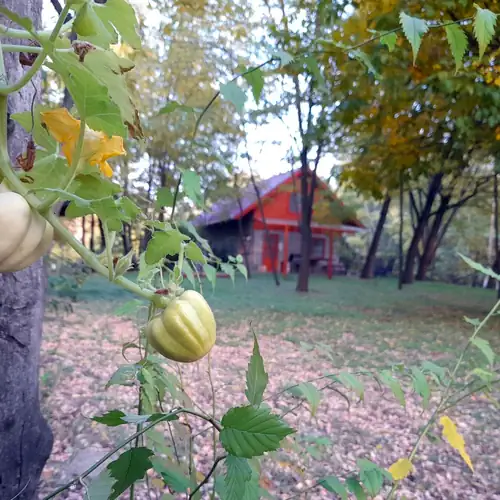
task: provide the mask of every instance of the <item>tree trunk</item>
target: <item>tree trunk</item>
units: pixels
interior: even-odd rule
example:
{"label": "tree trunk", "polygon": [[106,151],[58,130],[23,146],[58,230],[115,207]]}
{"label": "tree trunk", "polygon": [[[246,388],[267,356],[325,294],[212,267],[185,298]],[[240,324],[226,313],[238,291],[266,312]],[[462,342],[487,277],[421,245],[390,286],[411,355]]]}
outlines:
{"label": "tree trunk", "polygon": [[311,223],[314,198],[314,194],[316,186],[316,171],[313,171],[311,181],[311,189],[309,193],[308,185],[309,171],[307,157],[307,150],[304,149],[301,153],[301,169],[302,173],[301,180],[301,219],[300,223],[301,243],[301,258],[297,283],[296,291],[301,292],[308,292],[308,288],[310,272],[310,261],[312,237]]}
{"label": "tree trunk", "polygon": [[123,244],[124,251],[124,255],[126,255],[130,252],[131,248],[131,243],[129,237],[129,228],[130,224],[127,223],[123,223],[123,228],[121,233]]}
{"label": "tree trunk", "polygon": [[100,247],[101,253],[106,247],[106,240],[104,234],[104,229],[102,221],[98,216],[98,222],[100,237]]}
{"label": "tree trunk", "polygon": [[[243,251],[243,257],[245,266],[247,270],[247,278],[250,279],[251,277],[251,272],[249,262],[249,258],[247,245],[246,238],[244,233],[242,217],[238,217],[238,223],[239,235],[241,244]],[[243,208],[241,200],[240,190],[237,184],[237,174],[235,174],[235,186],[237,190],[237,200],[240,212],[241,213],[243,212]]]}
{"label": "tree trunk", "polygon": [[434,201],[440,190],[443,176],[442,172],[434,175],[431,180],[427,191],[425,203],[420,213],[412,238],[411,242],[406,255],[405,265],[402,280],[403,284],[411,284],[414,280],[414,273],[415,263],[418,256],[420,242],[423,236],[424,231],[429,219]]}
{"label": "tree trunk", "polygon": [[429,232],[425,241],[424,249],[420,259],[418,269],[415,278],[418,281],[422,281],[426,279],[426,275],[428,270],[431,265],[436,253],[439,236],[439,232],[442,226],[443,220],[449,205],[450,200],[450,196],[443,196],[435,216]]}
{"label": "tree trunk", "polygon": [[90,239],[89,246],[91,251],[95,253],[95,222],[94,213],[89,216],[91,217],[90,222]]}
{"label": "tree trunk", "polygon": [[[280,282],[278,272],[276,265],[277,255],[274,253],[273,248],[270,244],[271,242],[270,233],[267,224],[264,212],[264,208],[262,203],[262,199],[260,195],[260,192],[253,173],[253,170],[250,166],[250,173],[251,181],[255,191],[258,203],[259,210],[264,227],[265,238],[268,243],[268,247],[271,251],[271,260],[272,270],[276,286],[280,286]],[[275,250],[279,253],[279,248]]]}
{"label": "tree trunk", "polygon": [[82,234],[81,241],[83,246],[86,246],[86,216],[82,216],[81,218],[82,230]]}
{"label": "tree trunk", "polygon": [[391,201],[391,196],[386,195],[381,208],[379,218],[371,242],[366,258],[365,263],[361,272],[360,277],[362,279],[371,279],[374,275],[374,267],[376,255],[388,212]]}
{"label": "tree trunk", "polygon": [[[0,274],[0,499],[30,500],[35,498],[41,472],[50,454],[53,440],[51,430],[41,414],[39,398],[39,364],[46,279],[43,261],[39,260],[29,268],[15,273]],[[42,0],[4,0],[2,5],[22,16],[31,18],[35,26],[40,26]],[[9,96],[8,109],[10,114],[30,110],[35,88],[29,84],[22,91]],[[18,154],[25,150],[27,138],[21,127],[11,122],[8,126],[8,149],[12,162]],[[25,70],[19,65],[17,53],[5,53],[5,64],[8,80],[13,82],[19,79]],[[12,25],[0,15],[0,21],[8,26]],[[39,92],[40,82],[38,77],[34,82]],[[0,119],[4,124],[7,118],[4,114]]]}

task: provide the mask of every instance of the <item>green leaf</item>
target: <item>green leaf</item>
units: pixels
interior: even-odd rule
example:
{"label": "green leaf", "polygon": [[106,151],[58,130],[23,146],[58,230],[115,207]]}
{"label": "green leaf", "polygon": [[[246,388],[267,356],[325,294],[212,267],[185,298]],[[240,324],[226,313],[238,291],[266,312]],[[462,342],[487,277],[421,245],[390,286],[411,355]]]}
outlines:
{"label": "green leaf", "polygon": [[167,485],[175,491],[179,493],[183,493],[194,486],[191,481],[177,464],[172,461],[154,457],[151,462],[154,469],[162,478]]}
{"label": "green leaf", "polygon": [[186,105],[181,104],[176,101],[172,100],[167,103],[167,105],[160,109],[158,113],[159,115],[168,114],[173,112],[177,110],[185,112],[195,112],[194,108]]}
{"label": "green leaf", "polygon": [[349,477],[345,482],[345,484],[349,491],[351,491],[355,496],[357,500],[365,500],[367,499],[366,494],[364,490],[358,480],[354,477]]}
{"label": "green leaf", "polygon": [[172,191],[167,187],[163,187],[158,190],[155,205],[156,209],[160,209],[164,207],[168,207],[172,206],[174,198]]}
{"label": "green leaf", "polygon": [[480,350],[484,355],[487,359],[491,366],[494,362],[495,358],[495,354],[491,347],[489,342],[487,340],[477,337],[470,339],[470,342]]}
{"label": "green leaf", "polygon": [[238,263],[237,265],[236,263],[236,269],[244,276],[247,281],[248,279],[248,272],[246,266],[242,264]]}
{"label": "green leaf", "polygon": [[2,14],[13,22],[33,34],[34,28],[32,20],[26,17],[23,17],[12,11],[0,5],[0,14]]}
{"label": "green leaf", "polygon": [[412,17],[401,11],[400,16],[400,22],[404,33],[406,37],[410,43],[412,47],[413,55],[413,64],[415,64],[421,43],[421,39],[424,34],[428,31],[428,27],[427,22],[423,20],[418,18]]}
{"label": "green leaf", "polygon": [[125,364],[127,365],[122,365],[116,370],[107,383],[105,387],[106,389],[113,385],[133,386],[137,380],[138,366],[135,364]]}
{"label": "green leaf", "polygon": [[226,273],[231,279],[234,284],[235,278],[235,270],[232,264],[222,262],[220,265],[222,272]]}
{"label": "green leaf", "polygon": [[418,368],[412,367],[412,373],[413,387],[416,393],[422,397],[422,405],[425,410],[428,407],[431,393],[429,385],[425,376]]}
{"label": "green leaf", "polygon": [[[35,106],[33,115],[34,121],[34,126],[32,131],[32,115],[30,111],[12,114],[11,118],[22,126],[28,133],[32,133],[34,141],[40,146],[44,148],[49,152],[55,152],[57,144],[55,140],[41,124],[41,117],[40,113],[52,109],[50,107],[37,105]],[[54,187],[52,182],[52,187]]]}
{"label": "green leaf", "polygon": [[252,470],[247,459],[236,457],[232,455],[228,455],[225,461],[227,470],[225,476],[224,500],[239,500],[244,496],[247,484],[252,479]]}
{"label": "green leaf", "polygon": [[[150,415],[127,414],[118,410],[112,410],[100,416],[94,417],[91,419],[110,427],[114,427],[126,424],[142,424],[147,422],[151,422],[163,417],[164,415],[159,413]],[[172,421],[179,419],[175,414],[165,419],[165,421]]]}
{"label": "green leaf", "polygon": [[197,173],[191,170],[184,170],[182,180],[184,191],[188,198],[192,200],[197,206],[203,206],[203,199],[201,189],[201,183],[200,178]]}
{"label": "green leaf", "polygon": [[464,55],[468,46],[468,42],[467,37],[461,27],[457,24],[452,24],[445,26],[445,30],[450,48],[455,61],[456,69],[456,73],[462,67]]}
{"label": "green leaf", "polygon": [[495,373],[481,368],[475,368],[475,369],[471,371],[471,374],[475,375],[481,379],[483,381],[488,384],[492,381],[495,375]]}
{"label": "green leaf", "polygon": [[364,386],[362,382],[354,375],[350,373],[346,372],[341,372],[335,377],[331,377],[340,381],[345,387],[354,391],[358,396],[360,400],[364,400]]}
{"label": "green leaf", "polygon": [[325,82],[325,80],[321,72],[318,62],[316,58],[312,56],[304,57],[304,61],[307,67],[311,73],[314,77],[319,86],[324,86]]}
{"label": "green leaf", "polygon": [[252,68],[242,75],[250,86],[256,103],[258,103],[260,99],[264,85],[264,79],[263,72],[258,68]]}
{"label": "green leaf", "polygon": [[268,375],[265,370],[264,366],[264,362],[260,352],[257,336],[254,333],[254,341],[253,352],[249,362],[246,374],[246,389],[245,394],[250,404],[258,407],[262,401],[263,395],[268,383]]}
{"label": "green leaf", "polygon": [[398,38],[396,33],[388,33],[380,38],[380,42],[388,47],[389,52],[393,52],[395,48],[397,42],[397,38]]}
{"label": "green leaf", "polygon": [[373,74],[374,76],[378,77],[380,76],[378,71],[377,70],[374,66],[369,56],[364,51],[360,50],[354,50],[349,52],[349,55],[353,57],[359,61],[365,66],[369,73]]}
{"label": "green leaf", "polygon": [[183,271],[186,275],[186,277],[193,287],[197,286],[196,285],[196,281],[194,273],[190,263],[186,260],[184,260],[183,265]]}
{"label": "green leaf", "polygon": [[154,454],[152,450],[144,447],[132,448],[120,455],[118,459],[110,463],[107,467],[115,481],[113,485],[113,491],[109,499],[112,500],[116,499],[134,483],[138,480],[143,479],[146,473],[152,466],[150,458]]}
{"label": "green leaf", "polygon": [[277,50],[279,51],[275,51],[272,55],[273,57],[279,59],[280,61],[281,66],[285,66],[293,62],[294,58],[291,54],[287,52],[282,50]]}
{"label": "green leaf", "polygon": [[203,264],[203,269],[207,278],[212,285],[213,288],[215,288],[216,278],[216,268],[213,266],[209,264]]}
{"label": "green leaf", "polygon": [[223,417],[221,423],[223,428],[220,434],[220,439],[223,446],[228,452],[237,457],[249,458],[261,455],[268,451],[272,451],[277,449],[282,439],[295,431],[286,425],[278,416],[271,414],[268,410],[251,406],[231,408]]}
{"label": "green leaf", "polygon": [[470,318],[466,316],[464,316],[464,320],[469,324],[475,327],[476,328],[480,326],[480,320],[476,318]]}
{"label": "green leaf", "polygon": [[[58,180],[62,180],[66,177],[68,170],[68,166],[66,161],[55,153],[43,156],[41,150],[37,150],[37,158],[32,169],[29,174],[33,181],[29,186],[30,189],[37,190],[54,188]],[[42,201],[49,195],[49,191],[37,191],[36,194]]]}
{"label": "green leaf", "polygon": [[472,268],[481,273],[493,278],[497,280],[500,280],[500,276],[491,269],[490,268],[486,268],[480,264],[465,256],[460,253],[457,254]]}
{"label": "green leaf", "polygon": [[383,370],[385,371],[380,372],[379,377],[380,381],[385,385],[390,388],[392,392],[401,405],[404,407],[406,406],[405,396],[400,384],[398,380],[392,376],[391,372],[387,370]]}
{"label": "green leaf", "polygon": [[310,412],[313,417],[316,413],[321,400],[321,393],[311,382],[305,382],[286,391],[297,397],[302,397],[306,399],[310,406]]}
{"label": "green leaf", "polygon": [[115,481],[111,476],[109,470],[104,469],[98,476],[91,481],[86,490],[85,500],[108,500],[112,492],[113,485]]}
{"label": "green leaf", "polygon": [[186,246],[185,249],[185,253],[186,257],[194,262],[202,263],[206,263],[206,259],[202,251],[194,241],[190,241]]}
{"label": "green leaf", "polygon": [[167,255],[171,255],[171,256],[179,254],[182,242],[189,238],[173,228],[170,230],[165,232],[157,231],[154,232],[151,239],[148,244],[145,255],[145,262],[150,265],[155,264],[164,259]]}
{"label": "green leaf", "polygon": [[201,246],[201,247],[209,253],[212,254],[212,251],[208,241],[200,236],[192,222],[188,221],[182,221],[179,225],[185,229]]}
{"label": "green leaf", "polygon": [[125,0],[107,0],[106,4],[100,4],[94,3],[95,10],[111,37],[112,43],[118,43],[118,35],[134,49],[139,49],[141,46],[141,39],[137,32],[138,24],[134,10],[130,4]]}
{"label": "green leaf", "polygon": [[432,362],[428,361],[424,361],[421,366],[422,371],[425,373],[430,373],[436,375],[438,379],[442,382],[446,377],[446,370],[442,367]]}
{"label": "green leaf", "polygon": [[494,13],[487,9],[484,9],[475,4],[476,12],[474,19],[474,33],[479,45],[479,57],[481,60],[487,47],[491,41],[495,33],[495,28],[497,20],[497,14]]}
{"label": "green leaf", "polygon": [[239,113],[243,112],[245,103],[247,98],[246,93],[238,86],[236,82],[231,81],[227,83],[220,86],[220,92],[223,97],[231,102],[236,108]]}
{"label": "green leaf", "polygon": [[107,86],[88,68],[81,64],[75,53],[67,53],[55,52],[51,55],[53,62],[47,65],[61,76],[81,114],[81,118],[85,118],[88,126],[94,130],[103,131],[109,135],[126,136],[127,130],[123,122],[120,108],[110,98]]}
{"label": "green leaf", "polygon": [[384,477],[382,470],[379,466],[372,462],[368,460],[364,459],[357,460],[357,465],[360,470],[360,479],[369,495],[376,496],[380,491],[383,485]]}
{"label": "green leaf", "polygon": [[342,500],[348,500],[348,493],[346,489],[340,481],[336,476],[328,476],[317,481],[319,482],[317,483],[328,491],[336,494]]}

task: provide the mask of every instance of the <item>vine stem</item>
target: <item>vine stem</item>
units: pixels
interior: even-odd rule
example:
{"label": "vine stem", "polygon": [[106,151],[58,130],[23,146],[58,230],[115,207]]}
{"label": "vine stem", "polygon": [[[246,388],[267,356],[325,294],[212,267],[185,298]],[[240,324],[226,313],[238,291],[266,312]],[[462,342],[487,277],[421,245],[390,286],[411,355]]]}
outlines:
{"label": "vine stem", "polygon": [[45,500],[50,500],[73,485],[81,481],[120,450],[158,424],[167,421],[171,420],[178,415],[184,413],[193,415],[199,418],[210,422],[220,430],[220,425],[216,422],[209,419],[203,415],[191,410],[184,408],[177,408],[166,414],[144,427],[139,431],[134,433],[92,465],[84,472],[75,478],[58,488],[47,496],[42,499]]}
{"label": "vine stem", "polygon": [[[450,389],[456,378],[459,369],[472,342],[484,326],[495,313],[500,306],[500,301],[499,299],[489,312],[476,328],[463,349],[455,365],[440,401],[424,428],[419,435],[408,458],[411,463],[414,458],[423,439],[427,434],[441,412],[451,407],[450,405],[446,406],[446,404],[453,395],[452,393],[450,396]],[[400,481],[396,481],[392,487],[387,497],[387,500],[392,500],[399,486]]]}
{"label": "vine stem", "polygon": [[227,455],[223,455],[223,456],[218,457],[214,462],[211,469],[205,477],[189,496],[189,500],[193,499],[195,494],[208,482],[213,474],[214,474],[219,463],[227,457]]}

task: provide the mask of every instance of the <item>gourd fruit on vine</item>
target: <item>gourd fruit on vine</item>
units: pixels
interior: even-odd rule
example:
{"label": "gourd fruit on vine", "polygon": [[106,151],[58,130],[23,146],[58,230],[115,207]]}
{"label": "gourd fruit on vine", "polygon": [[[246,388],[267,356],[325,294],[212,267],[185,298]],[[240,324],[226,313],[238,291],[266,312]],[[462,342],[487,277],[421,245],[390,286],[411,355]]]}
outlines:
{"label": "gourd fruit on vine", "polygon": [[187,363],[196,361],[207,355],[215,343],[216,337],[216,323],[212,310],[202,295],[196,291],[188,290],[172,300],[162,312],[162,313],[151,320],[146,327],[146,335],[151,346],[163,356],[174,361]]}
{"label": "gourd fruit on vine", "polygon": [[42,257],[50,248],[53,237],[53,228],[39,213],[33,210],[22,196],[9,190],[3,182],[0,186],[0,273],[13,272],[21,270],[28,267]]}

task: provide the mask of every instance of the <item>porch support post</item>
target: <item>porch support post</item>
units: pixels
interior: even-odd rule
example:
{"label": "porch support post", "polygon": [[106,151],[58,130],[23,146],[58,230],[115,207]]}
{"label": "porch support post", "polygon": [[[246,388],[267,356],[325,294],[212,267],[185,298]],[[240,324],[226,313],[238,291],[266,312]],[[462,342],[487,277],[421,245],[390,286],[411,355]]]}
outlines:
{"label": "porch support post", "polygon": [[328,233],[329,245],[328,264],[327,271],[328,279],[332,280],[333,274],[333,232]]}
{"label": "porch support post", "polygon": [[283,258],[282,268],[282,272],[285,277],[288,273],[288,268],[289,246],[289,236],[288,225],[285,225],[284,232]]}

